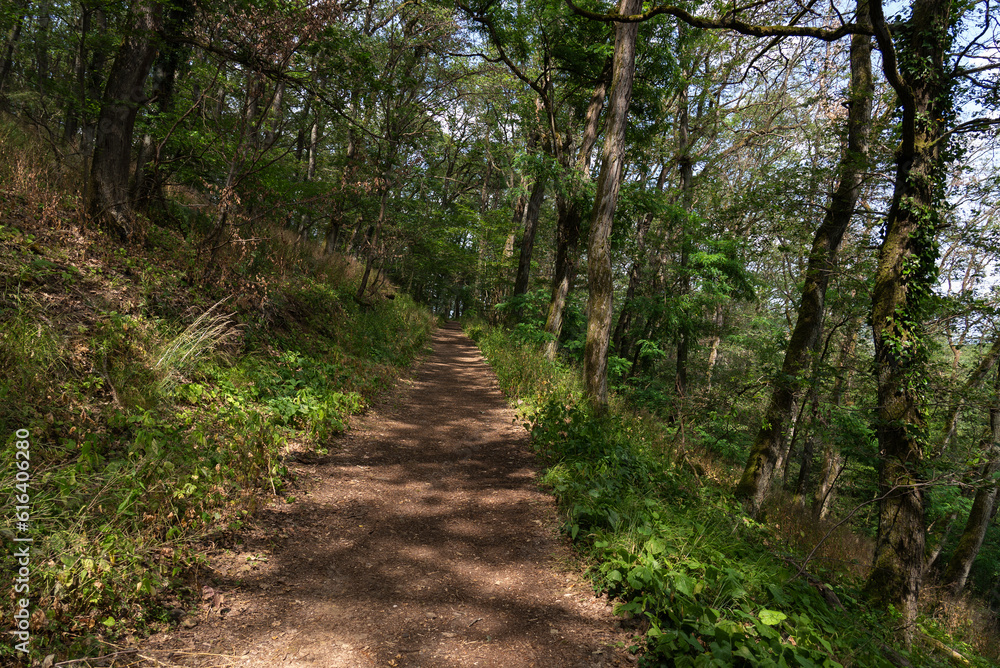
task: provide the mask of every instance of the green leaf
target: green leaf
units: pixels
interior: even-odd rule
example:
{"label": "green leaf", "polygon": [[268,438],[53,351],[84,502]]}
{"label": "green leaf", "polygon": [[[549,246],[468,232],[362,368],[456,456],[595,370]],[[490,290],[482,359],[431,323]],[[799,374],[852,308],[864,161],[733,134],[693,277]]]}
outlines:
{"label": "green leaf", "polygon": [[787,619],[787,615],[781,612],[765,609],[760,611],[759,615],[760,621],[769,626],[774,626]]}
{"label": "green leaf", "polygon": [[664,543],[661,539],[653,538],[646,543],[646,550],[651,554],[658,554],[664,552],[666,548]]}
{"label": "green leaf", "polygon": [[681,574],[674,574],[674,588],[680,593],[688,597],[694,597],[695,580],[689,576]]}

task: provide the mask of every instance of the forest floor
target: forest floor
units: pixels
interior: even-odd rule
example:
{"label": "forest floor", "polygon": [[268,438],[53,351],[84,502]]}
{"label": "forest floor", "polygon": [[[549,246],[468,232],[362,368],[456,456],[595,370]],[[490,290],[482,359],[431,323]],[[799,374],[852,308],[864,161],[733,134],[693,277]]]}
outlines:
{"label": "forest floor", "polygon": [[203,597],[199,612],[185,617],[178,628],[145,639],[127,663],[153,666],[350,667],[388,666],[541,668],[627,666],[636,660],[625,650],[636,633],[614,615],[606,598],[596,598],[566,540],[559,535],[555,501],[539,488],[537,466],[525,432],[497,387],[495,377],[477,349],[455,324],[436,332],[431,353],[389,398],[363,416],[320,457],[300,455],[290,467],[297,477],[294,499],[267,507],[231,547],[210,550],[208,567],[198,584]]}

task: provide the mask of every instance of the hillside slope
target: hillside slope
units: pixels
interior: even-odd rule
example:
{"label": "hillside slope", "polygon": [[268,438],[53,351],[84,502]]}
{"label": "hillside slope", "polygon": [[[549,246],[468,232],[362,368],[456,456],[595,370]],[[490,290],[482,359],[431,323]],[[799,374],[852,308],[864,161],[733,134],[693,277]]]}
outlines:
{"label": "hillside slope", "polygon": [[[265,500],[281,494],[292,481],[283,462],[293,452],[324,452],[332,436],[346,428],[349,416],[363,410],[419,352],[435,320],[403,294],[390,295],[385,283],[361,302],[356,301],[352,263],[317,252],[310,243],[258,224],[239,247],[211,249],[182,221],[169,217],[141,221],[148,234],[141,244],[116,242],[85,219],[79,194],[64,187],[66,165],[47,160],[38,141],[14,126],[0,130],[0,431],[3,435],[0,487],[11,491],[0,525],[5,544],[0,563],[16,571],[15,548],[32,539],[26,580],[30,619],[26,656],[7,643],[0,647],[0,664],[55,654],[57,658],[102,654],[111,642],[174,624],[192,596],[204,545],[224,543]],[[3,597],[3,618],[11,620],[20,607],[12,595]]]}

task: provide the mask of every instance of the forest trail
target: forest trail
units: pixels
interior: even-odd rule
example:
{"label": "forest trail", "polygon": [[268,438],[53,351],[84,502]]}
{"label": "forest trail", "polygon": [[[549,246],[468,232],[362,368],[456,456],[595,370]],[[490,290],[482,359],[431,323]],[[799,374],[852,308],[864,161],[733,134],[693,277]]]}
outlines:
{"label": "forest trail", "polygon": [[570,548],[558,533],[554,500],[538,489],[538,475],[527,434],[505,402],[493,374],[476,347],[456,325],[439,328],[432,340],[433,351],[389,399],[359,419],[322,460],[293,465],[300,482],[296,502],[264,508],[256,530],[234,549],[214,551],[204,583],[202,609],[176,630],[147,639],[138,654],[153,660],[148,665],[365,668],[377,666],[556,668],[632,665],[633,658],[613,644],[631,639],[604,598],[597,599],[573,563]]}

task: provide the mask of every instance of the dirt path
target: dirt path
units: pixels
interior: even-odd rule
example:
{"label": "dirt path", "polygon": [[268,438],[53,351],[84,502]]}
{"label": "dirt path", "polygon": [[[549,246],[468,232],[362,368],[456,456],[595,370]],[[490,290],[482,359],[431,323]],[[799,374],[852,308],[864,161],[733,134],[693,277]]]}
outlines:
{"label": "dirt path", "polygon": [[185,621],[190,627],[149,639],[141,653],[166,665],[361,668],[388,666],[540,668],[631,665],[632,658],[613,644],[630,640],[604,599],[597,599],[572,564],[569,548],[557,534],[554,501],[537,488],[537,474],[524,429],[515,421],[478,349],[456,326],[440,329],[433,338],[433,353],[393,398],[361,419],[323,462],[295,466],[308,491],[293,503],[265,509],[263,527],[241,545],[212,556],[200,614]]}

